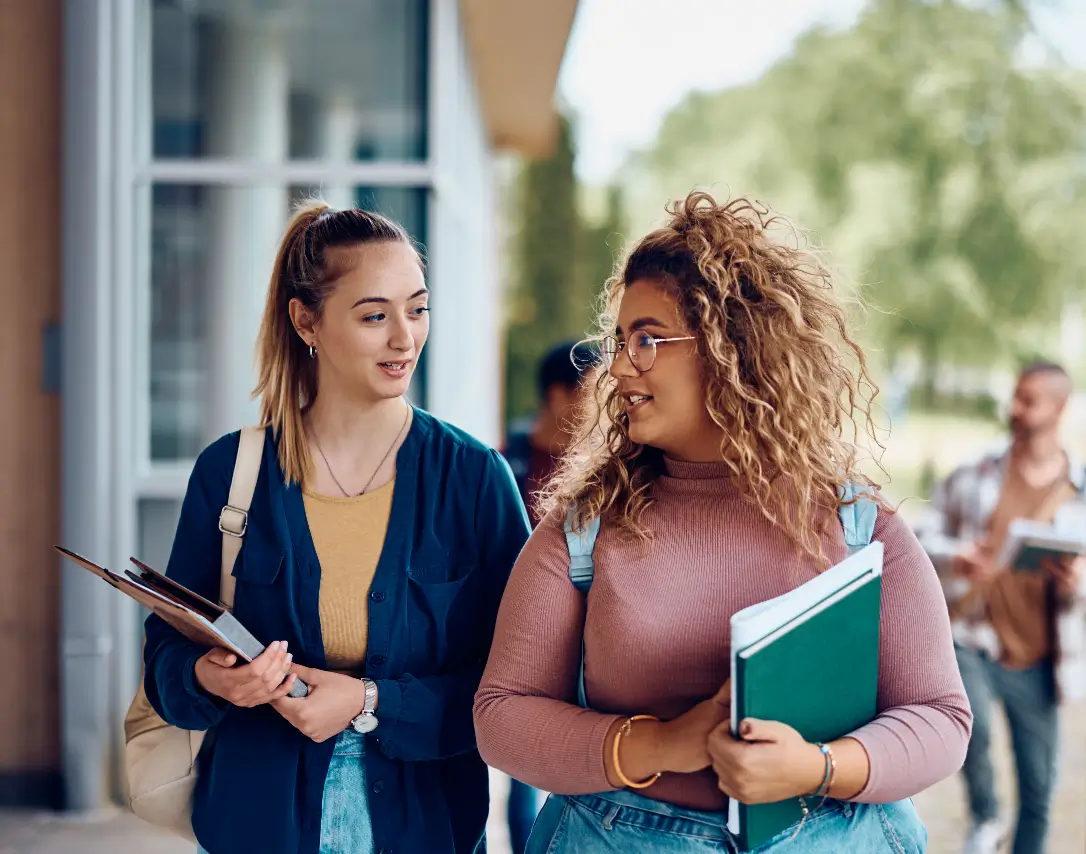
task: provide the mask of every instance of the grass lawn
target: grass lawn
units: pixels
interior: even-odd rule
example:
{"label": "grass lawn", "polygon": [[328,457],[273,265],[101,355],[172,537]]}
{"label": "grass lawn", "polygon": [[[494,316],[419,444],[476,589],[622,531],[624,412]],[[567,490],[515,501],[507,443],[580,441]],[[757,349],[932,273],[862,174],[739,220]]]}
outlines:
{"label": "grass lawn", "polygon": [[879,437],[886,450],[881,459],[885,474],[869,465],[864,468],[878,482],[884,485],[887,497],[895,503],[900,503],[902,515],[911,520],[923,511],[930,496],[930,487],[925,484],[925,469],[930,467],[931,473],[938,478],[945,477],[957,466],[997,446],[1006,434],[1003,426],[995,422],[950,415],[922,413],[912,413],[896,420],[888,435]]}

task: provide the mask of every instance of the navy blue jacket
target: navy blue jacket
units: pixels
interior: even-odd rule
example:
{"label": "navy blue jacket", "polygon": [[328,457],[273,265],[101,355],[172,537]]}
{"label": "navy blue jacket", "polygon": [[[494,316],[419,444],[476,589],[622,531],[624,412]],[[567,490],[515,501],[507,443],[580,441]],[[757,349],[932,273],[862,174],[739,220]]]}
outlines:
{"label": "navy blue jacket", "polygon": [[[401,854],[481,851],[489,805],[488,772],[477,751],[472,716],[473,699],[490,649],[497,610],[512,566],[529,533],[528,522],[507,464],[496,451],[419,410],[397,457],[397,472],[388,530],[369,596],[366,675],[379,684],[378,727],[367,739],[366,767],[376,851]],[[317,854],[323,789],[335,739],[317,744],[303,736],[269,706],[241,709],[204,693],[194,681],[194,662],[204,651],[152,614],[146,622],[145,687],[150,703],[168,723],[190,730],[210,730],[201,752],[192,819],[198,839],[211,854]],[[298,485],[285,486],[270,429],[244,541],[233,572],[237,580],[235,615],[260,641],[286,640],[298,664],[326,670],[319,615],[320,569]],[[218,516],[226,501],[240,436],[235,432],[216,441],[199,456],[189,482],[167,570],[168,575],[213,601],[218,597],[221,550]]]}

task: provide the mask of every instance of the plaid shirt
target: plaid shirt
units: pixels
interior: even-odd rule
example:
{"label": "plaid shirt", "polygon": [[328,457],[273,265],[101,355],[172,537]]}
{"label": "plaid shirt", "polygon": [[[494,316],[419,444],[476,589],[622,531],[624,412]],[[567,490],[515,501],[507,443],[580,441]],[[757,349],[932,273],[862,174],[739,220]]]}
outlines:
{"label": "plaid shirt", "polygon": [[[953,573],[953,559],[967,544],[983,539],[987,533],[989,521],[1001,497],[1008,456],[1006,450],[984,456],[980,460],[960,467],[935,488],[930,509],[916,526],[916,533],[936,568],[949,604],[954,605],[969,593],[972,582]],[[1069,701],[1086,696],[1086,582],[1085,578],[1076,599],[1049,617],[1056,620],[1054,660],[1058,691],[1062,700]],[[954,641],[960,645],[985,651],[998,660],[1001,652],[999,639],[992,624],[984,620],[955,618],[952,622]],[[1070,459],[1070,479],[1078,494],[1078,499],[1067,502],[1057,512],[1054,524],[1057,528],[1080,529],[1086,525],[1086,470],[1078,460]]]}

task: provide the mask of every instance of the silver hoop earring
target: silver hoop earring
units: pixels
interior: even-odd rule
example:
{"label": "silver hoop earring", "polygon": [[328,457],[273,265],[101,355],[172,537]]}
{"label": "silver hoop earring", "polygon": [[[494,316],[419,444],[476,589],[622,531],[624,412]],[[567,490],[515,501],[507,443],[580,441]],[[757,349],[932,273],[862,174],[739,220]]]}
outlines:
{"label": "silver hoop earring", "polygon": [[308,349],[309,351],[309,358],[314,359],[316,355],[316,351],[314,346],[310,345]]}

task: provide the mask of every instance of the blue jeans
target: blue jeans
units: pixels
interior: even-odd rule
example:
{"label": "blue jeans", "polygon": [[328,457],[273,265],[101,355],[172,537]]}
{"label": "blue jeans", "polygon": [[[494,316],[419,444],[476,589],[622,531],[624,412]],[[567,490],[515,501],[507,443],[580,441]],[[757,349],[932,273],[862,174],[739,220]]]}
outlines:
{"label": "blue jeans", "polygon": [[[349,728],[337,737],[333,756],[327,773],[323,795],[319,854],[374,854],[373,833],[369,809],[365,765],[365,736]],[[197,854],[209,854],[198,845]]]}
{"label": "blue jeans", "polygon": [[1019,803],[1012,854],[1043,854],[1048,833],[1050,808],[1057,775],[1058,739],[1058,710],[1052,665],[1048,662],[1026,670],[1009,670],[980,651],[956,647],[958,664],[974,717],[972,735],[963,769],[973,821],[977,823],[997,818],[999,811],[990,747],[992,705],[997,701],[1002,703],[1007,717],[1015,759]]}
{"label": "blue jeans", "polygon": [[[625,790],[620,792],[577,796],[550,796],[542,809],[528,843],[527,854],[627,854],[643,851],[665,854],[734,854],[740,851],[735,837],[726,828],[726,812],[699,812],[652,800]],[[813,809],[794,839],[795,827],[753,850],[750,854],[837,854],[923,854],[927,844],[927,832],[910,801],[876,805],[830,802],[820,809]]]}
{"label": "blue jeans", "polygon": [[526,784],[511,778],[507,810],[507,818],[512,854],[524,854],[526,844],[540,808],[540,791]]}

